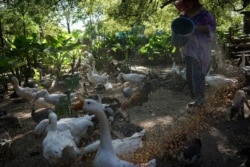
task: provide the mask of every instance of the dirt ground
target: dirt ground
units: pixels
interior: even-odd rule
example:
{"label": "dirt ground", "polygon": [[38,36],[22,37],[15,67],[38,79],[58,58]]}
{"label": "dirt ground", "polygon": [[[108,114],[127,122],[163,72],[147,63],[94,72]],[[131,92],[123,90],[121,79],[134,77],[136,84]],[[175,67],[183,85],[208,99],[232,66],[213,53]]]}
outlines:
{"label": "dirt ground", "polygon": [[[201,138],[202,142],[202,154],[195,166],[206,167],[239,167],[245,161],[245,157],[236,153],[244,147],[250,146],[249,137],[249,129],[250,123],[249,119],[229,121],[228,117],[229,115],[228,108],[222,105],[210,106],[212,103],[205,104],[202,109],[197,109],[192,112],[187,112],[186,108],[187,103],[191,101],[186,89],[185,84],[181,85],[177,80],[172,81],[152,92],[148,101],[141,106],[136,106],[129,109],[131,123],[138,125],[146,130],[146,136],[144,140],[145,147],[138,151],[136,156],[140,156],[142,162],[152,158],[157,158],[157,167],[178,167],[179,165],[175,157],[176,151],[183,141],[188,138],[197,137]],[[11,167],[44,167],[48,165],[42,154],[42,143],[43,137],[36,139],[32,133],[36,124],[31,118],[31,114],[30,105],[26,102],[21,102],[17,103],[6,95],[4,100],[0,103],[0,109],[6,109],[9,115],[13,115],[19,118],[22,124],[22,128],[17,130],[13,138],[12,147],[13,153],[13,157],[5,162],[1,162],[0,166]],[[120,91],[121,87],[119,84],[114,84],[115,91],[110,95],[125,101]],[[88,166],[83,161],[90,161],[91,156],[78,159],[77,166]],[[210,102],[214,100],[213,93],[207,86],[206,91]],[[161,68],[162,73],[166,72],[170,68]]]}

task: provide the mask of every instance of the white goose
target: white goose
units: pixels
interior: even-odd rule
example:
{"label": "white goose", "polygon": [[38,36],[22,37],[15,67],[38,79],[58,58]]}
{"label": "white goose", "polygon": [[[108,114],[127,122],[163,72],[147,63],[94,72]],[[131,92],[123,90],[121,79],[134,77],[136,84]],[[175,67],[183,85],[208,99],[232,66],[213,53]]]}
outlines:
{"label": "white goose", "polygon": [[19,86],[19,82],[17,78],[13,76],[12,79],[13,87],[16,93],[19,97],[23,97],[22,98],[27,100],[30,101],[34,100],[37,93],[41,91],[40,89],[36,88],[23,87]]}
{"label": "white goose", "polygon": [[69,130],[63,131],[58,131],[57,126],[57,115],[53,112],[49,114],[49,121],[50,123],[48,132],[44,140],[43,141],[43,154],[44,158],[48,161],[50,165],[54,166],[55,165],[69,165],[74,162],[78,155],[80,155],[82,151],[78,148],[77,147]]}
{"label": "white goose", "polygon": [[42,90],[36,95],[36,99],[37,98],[43,97],[45,100],[47,102],[55,106],[57,106],[55,105],[59,102],[60,98],[65,97],[66,99],[67,95],[65,94],[58,94],[52,93],[54,94],[48,94],[50,93],[46,90]]}
{"label": "white goose", "polygon": [[88,68],[87,78],[90,83],[97,84],[103,84],[107,83],[109,76],[102,75],[96,74],[92,71],[90,66],[86,64],[85,66]]}
{"label": "white goose", "polygon": [[[145,133],[145,130],[140,131],[142,132],[138,132],[134,133],[131,137],[129,137],[122,139],[118,139],[112,140],[112,144],[114,149],[115,154],[120,157],[126,158],[126,159],[131,157],[134,152],[140,147],[142,146],[142,139]],[[83,153],[88,153],[92,152],[97,151],[97,150],[99,146],[100,142],[99,140],[95,141],[95,142],[88,145],[83,149]]]}
{"label": "white goose", "polygon": [[241,64],[240,62],[239,67],[242,67],[240,68],[247,66],[245,65],[246,63],[246,57],[244,52],[241,56]]}
{"label": "white goose", "polygon": [[[94,167],[139,167],[139,166],[127,161],[122,160],[117,157],[114,150],[112,143],[112,139],[111,137],[109,123],[107,118],[104,112],[103,111],[104,108],[102,104],[97,102],[97,101],[90,99],[85,99],[84,101],[83,110],[95,114],[100,124],[100,144],[94,160]],[[148,166],[152,167],[156,166],[156,160],[154,159],[150,161],[149,160]]]}
{"label": "white goose", "polygon": [[96,63],[94,59],[92,62],[92,70],[93,74],[97,74],[106,76],[108,74],[104,73],[101,73],[96,70]]}
{"label": "white goose", "polygon": [[173,75],[180,74],[180,69],[177,65],[176,67],[176,63],[174,57],[172,58],[173,64],[172,65],[171,72]]}
{"label": "white goose", "polygon": [[229,86],[237,83],[238,81],[237,79],[233,78],[228,78],[222,75],[214,74],[216,75],[209,75],[205,76],[205,82],[210,86],[214,88],[219,88]]}
{"label": "white goose", "polygon": [[143,80],[147,79],[146,78],[146,75],[143,74],[131,73],[126,74],[122,72],[120,72],[117,77],[118,82],[119,81],[123,81],[122,80],[127,82],[139,84],[143,82]]}
{"label": "white goose", "polygon": [[[81,144],[80,143],[80,140],[87,134],[87,130],[89,126],[93,126],[93,122],[91,121],[94,116],[94,115],[91,116],[87,115],[86,116],[77,118],[63,118],[57,121],[57,130],[59,131],[63,131],[70,130],[70,132],[73,137],[76,144],[77,145]],[[41,121],[35,126],[34,133],[37,137],[38,136],[42,134],[47,134],[49,130],[49,120],[47,119],[45,119]]]}
{"label": "white goose", "polygon": [[97,69],[96,71],[95,64],[96,64],[94,60],[92,62],[92,70],[93,74],[98,74]]}
{"label": "white goose", "polygon": [[51,106],[50,104],[46,102],[44,98],[36,98],[37,94],[38,94],[42,91],[40,89],[36,88],[23,87],[19,86],[19,82],[17,78],[13,76],[12,78],[13,86],[14,89],[16,93],[19,97],[23,97],[22,98],[27,100],[31,103],[33,103],[33,107],[32,108],[34,107],[34,104],[40,106],[48,108],[52,107]]}

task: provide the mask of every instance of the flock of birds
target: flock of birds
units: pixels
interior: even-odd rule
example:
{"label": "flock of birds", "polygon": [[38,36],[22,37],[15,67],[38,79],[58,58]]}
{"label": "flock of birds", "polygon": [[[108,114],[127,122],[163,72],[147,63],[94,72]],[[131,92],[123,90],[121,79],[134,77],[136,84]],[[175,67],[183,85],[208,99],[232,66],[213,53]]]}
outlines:
{"label": "flock of birds", "polygon": [[[92,98],[80,96],[78,92],[70,93],[70,104],[69,108],[72,110],[79,110],[83,112],[87,111],[90,113],[83,116],[77,117],[58,118],[54,107],[59,103],[61,98],[67,98],[67,95],[63,93],[49,93],[49,91],[45,89],[22,87],[17,79],[14,75],[11,79],[13,84],[13,88],[17,96],[21,97],[26,100],[31,104],[31,117],[36,123],[34,130],[35,137],[45,136],[42,143],[43,149],[43,156],[51,166],[62,165],[66,166],[74,163],[80,155],[86,154],[92,152],[97,152],[95,157],[94,164],[95,167],[113,167],[126,166],[130,167],[135,166],[140,166],[140,164],[137,165],[123,160],[117,157],[128,157],[140,147],[142,143],[142,138],[145,134],[145,130],[134,133],[132,136],[121,139],[112,140],[110,129],[110,122],[114,121],[114,110],[121,107],[121,105],[127,108],[137,105],[137,101],[141,104],[147,101],[149,92],[150,86],[145,89],[145,85],[139,93],[143,93],[143,101],[140,102],[141,97],[137,96],[133,98],[131,85],[123,87],[122,91],[124,95],[128,100],[123,103],[116,99],[117,104],[112,106],[108,104],[104,104],[106,98],[101,98],[99,94]],[[86,65],[88,69],[87,78],[90,83],[96,86],[103,84],[106,91],[112,89],[112,84],[109,82],[108,75],[101,75],[94,71],[90,66]],[[81,147],[81,139],[86,138],[88,127],[94,127],[95,121],[97,118],[100,129],[100,139],[88,145]],[[131,83],[142,84],[144,79],[146,79],[146,75],[133,73],[129,74],[120,73],[117,79]],[[154,159],[143,165],[145,166],[152,167],[156,166],[156,160]],[[5,137],[4,143],[7,145],[11,140],[9,140]],[[108,114],[113,116],[111,120],[108,116]],[[35,106],[42,107],[37,110]],[[5,124],[11,121],[5,121],[4,124]],[[111,101],[109,97],[106,101]]]}
{"label": "flock of birds", "polygon": [[[95,167],[130,167],[141,166],[156,167],[156,158],[144,164],[135,164],[121,159],[118,157],[130,157],[142,144],[142,139],[145,134],[145,130],[135,133],[131,136],[121,139],[112,140],[110,124],[113,122],[117,113],[121,113],[126,120],[126,110],[129,108],[142,105],[149,100],[149,96],[152,91],[156,87],[163,81],[158,78],[150,80],[148,75],[139,73],[127,73],[120,72],[116,78],[122,85],[121,91],[126,100],[121,103],[117,98],[106,98],[99,95],[83,97],[84,91],[87,92],[85,83],[79,81],[80,91],[70,93],[70,110],[77,110],[88,114],[78,117],[59,118],[55,111],[55,106],[59,103],[61,98],[67,98],[67,95],[63,93],[51,93],[45,89],[22,87],[16,77],[12,76],[13,88],[16,94],[31,103],[31,117],[36,123],[34,130],[35,136],[45,136],[42,143],[43,149],[43,156],[51,166],[62,165],[66,166],[75,162],[80,155],[86,154],[92,152],[96,152],[93,163]],[[86,77],[89,83],[94,85],[96,90],[104,88],[104,92],[112,91],[113,87],[108,74],[99,74],[95,68],[95,62],[91,66],[87,64],[84,65],[88,71]],[[199,156],[201,148],[201,141],[198,139],[192,142],[179,156],[180,161],[191,165]],[[81,147],[81,140],[87,136],[88,128],[96,125],[95,119],[98,120],[100,135],[100,139],[88,145]],[[218,82],[227,84],[229,79],[217,76],[206,77],[206,81],[213,86],[218,86]],[[172,69],[172,73],[183,76],[183,72],[176,67],[174,62]],[[11,139],[5,136],[5,139],[0,141],[1,146],[10,143]],[[13,125],[21,126],[20,121],[17,119]],[[136,85],[138,91],[134,92],[132,85]],[[36,110],[36,106],[42,106],[42,109]],[[7,117],[7,113],[4,117]]]}

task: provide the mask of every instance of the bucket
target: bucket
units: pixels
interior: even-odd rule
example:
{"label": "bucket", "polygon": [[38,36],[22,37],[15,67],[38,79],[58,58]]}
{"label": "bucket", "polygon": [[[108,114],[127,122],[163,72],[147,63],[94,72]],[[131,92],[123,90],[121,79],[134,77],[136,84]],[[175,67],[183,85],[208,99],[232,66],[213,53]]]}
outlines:
{"label": "bucket", "polygon": [[195,27],[195,26],[192,20],[188,18],[184,17],[180,17],[174,20],[173,21],[171,25],[172,33],[172,41],[171,41],[174,46],[181,47],[188,43],[189,37],[194,31]]}

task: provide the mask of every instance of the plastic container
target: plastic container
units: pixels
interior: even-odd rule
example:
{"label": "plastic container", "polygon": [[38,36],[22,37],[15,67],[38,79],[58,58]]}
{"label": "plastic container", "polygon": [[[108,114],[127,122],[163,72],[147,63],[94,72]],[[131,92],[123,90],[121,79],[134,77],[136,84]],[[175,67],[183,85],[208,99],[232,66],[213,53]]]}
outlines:
{"label": "plastic container", "polygon": [[179,17],[172,21],[171,27],[172,31],[172,37],[171,41],[174,46],[181,47],[187,44],[188,41],[190,36],[194,31],[195,30],[195,26],[192,20],[188,18],[184,17]]}

